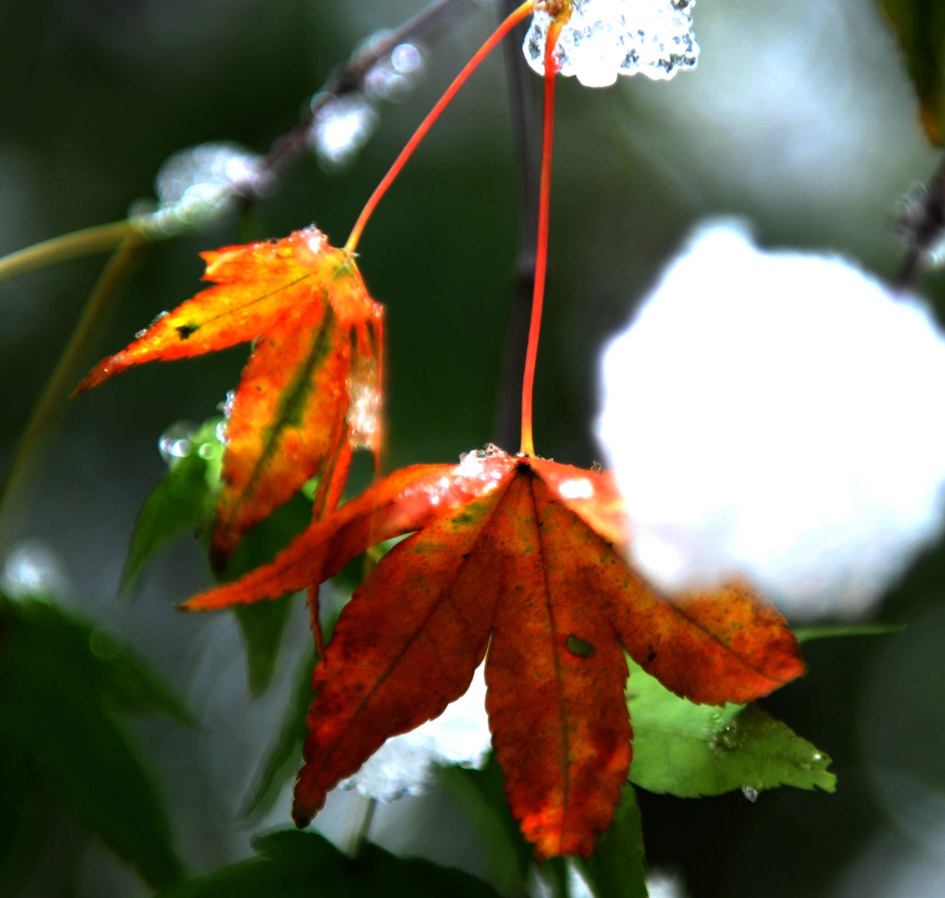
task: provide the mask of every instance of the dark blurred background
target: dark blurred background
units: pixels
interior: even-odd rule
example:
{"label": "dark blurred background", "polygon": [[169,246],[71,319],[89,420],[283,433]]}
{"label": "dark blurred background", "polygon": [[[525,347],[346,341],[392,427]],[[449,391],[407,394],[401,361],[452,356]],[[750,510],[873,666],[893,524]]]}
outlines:
{"label": "dark blurred background", "polygon": [[[870,0],[700,0],[694,15],[702,56],[698,68],[664,84],[637,77],[597,92],[566,81],[559,90],[550,282],[536,393],[536,445],[541,454],[585,466],[599,454],[591,439],[598,347],[621,324],[692,223],[708,215],[736,214],[753,220],[762,243],[837,250],[890,277],[902,252],[891,227],[896,203],[937,161],[919,129],[915,103],[895,44]],[[364,37],[399,24],[422,7],[419,0],[265,3],[260,0],[0,0],[0,255],[74,229],[122,218],[135,199],[152,197],[155,173],[173,152],[207,141],[235,140],[260,153],[296,123],[309,98]],[[307,640],[303,609],[298,608],[272,691],[254,702],[249,699],[239,636],[229,617],[182,617],[170,607],[209,582],[203,555],[193,541],[178,542],[147,571],[134,605],[115,598],[134,514],[166,468],[157,450],[159,436],[174,422],[205,420],[236,382],[244,349],[183,363],[144,367],[62,406],[0,523],[0,550],[11,574],[28,562],[59,578],[63,602],[121,635],[183,693],[201,724],[196,730],[157,720],[135,725],[159,776],[183,859],[197,873],[246,855],[253,831],[288,822],[288,798],[260,825],[247,829],[236,817],[242,796],[283,712],[295,659]],[[815,642],[806,651],[811,673],[764,704],[836,760],[837,795],[774,791],[749,804],[741,794],[696,801],[640,795],[649,860],[654,867],[678,871],[693,898],[780,896],[929,896],[945,894],[945,684],[940,661],[945,640],[945,552],[939,547],[921,558],[876,614],[909,625],[901,634]],[[519,174],[503,60],[497,53],[462,92],[379,208],[359,248],[367,286],[389,308],[390,465],[448,460],[497,438],[502,367],[521,229]],[[493,25],[496,10],[469,2],[473,8],[427,46],[425,78],[404,102],[380,104],[380,130],[348,168],[326,173],[310,153],[284,173],[275,194],[207,229],[150,247],[82,362],[86,366],[126,344],[137,329],[197,291],[202,249],[286,234],[313,221],[340,244],[368,195],[418,121]],[[94,256],[0,285],[1,465],[5,466],[105,260]],[[148,894],[145,886],[62,814],[50,813],[47,846],[24,895],[129,896]],[[373,833],[383,845],[483,872],[476,833],[445,794],[436,793],[381,809]],[[357,797],[335,796],[317,823],[340,838],[360,815]],[[924,291],[932,304],[944,293],[934,274]]]}

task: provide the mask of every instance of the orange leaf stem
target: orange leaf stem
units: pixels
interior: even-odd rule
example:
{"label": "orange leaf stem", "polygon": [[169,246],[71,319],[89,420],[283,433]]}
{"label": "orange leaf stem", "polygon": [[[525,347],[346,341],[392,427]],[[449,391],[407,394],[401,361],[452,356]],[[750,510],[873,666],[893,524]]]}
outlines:
{"label": "orange leaf stem", "polygon": [[529,331],[522,396],[521,454],[529,456],[535,455],[532,432],[533,390],[547,267],[554,118],[554,96],[556,75],[558,66],[554,53],[560,31],[568,15],[562,13],[549,24],[546,40],[544,67],[544,100],[543,123],[542,164],[540,179],[538,233],[531,321]]}
{"label": "orange leaf stem", "polygon": [[345,244],[345,251],[354,252],[359,241],[364,227],[380,201],[420,143],[469,77],[480,64],[508,33],[532,11],[536,0],[527,0],[506,18],[467,63],[417,129],[400,153],[363,208]]}

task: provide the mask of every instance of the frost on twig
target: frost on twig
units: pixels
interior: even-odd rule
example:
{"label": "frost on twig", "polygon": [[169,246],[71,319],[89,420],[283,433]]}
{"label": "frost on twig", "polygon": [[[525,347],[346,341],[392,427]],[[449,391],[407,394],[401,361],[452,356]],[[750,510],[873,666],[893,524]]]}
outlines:
{"label": "frost on twig", "polygon": [[[409,95],[422,77],[424,70],[424,56],[420,46],[407,40],[396,45],[364,72],[361,89],[326,97],[323,93],[316,94],[312,101],[313,118],[307,134],[308,143],[325,169],[336,170],[349,164],[372,136],[378,126],[379,116],[376,107],[376,101],[398,102]],[[374,52],[374,48],[388,40],[389,32],[379,31],[367,38],[354,52],[351,65]]]}
{"label": "frost on twig", "polygon": [[428,791],[433,785],[437,766],[449,764],[475,768],[483,767],[490,745],[490,735],[485,708],[485,691],[484,668],[481,664],[474,676],[469,689],[462,697],[448,706],[442,715],[405,734],[391,738],[367,761],[355,775],[342,782],[342,787],[356,790],[364,796],[386,802],[393,801],[405,795],[417,795]]}
{"label": "frost on twig", "polygon": [[155,179],[155,189],[158,200],[157,208],[145,203],[137,203],[131,211],[142,232],[158,238],[172,236],[207,224],[229,211],[237,197],[263,195],[274,185],[275,177],[262,166],[262,157],[234,143],[228,142],[211,142],[176,152],[162,165]]}
{"label": "frost on twig", "polygon": [[[571,18],[561,31],[556,50],[560,74],[567,76],[574,75],[586,87],[605,87],[615,83],[618,75],[643,74],[656,81],[672,78],[679,69],[694,67],[700,50],[692,30],[692,8],[696,0],[574,0]],[[525,57],[532,69],[539,74],[544,74],[545,40],[552,16],[539,9],[534,16],[523,46]]]}
{"label": "frost on twig", "polygon": [[866,612],[919,547],[938,534],[945,469],[945,418],[938,412],[945,375],[945,341],[920,303],[898,297],[851,262],[836,256],[757,249],[743,222],[716,222],[699,229],[666,272],[629,327],[606,347],[602,365],[602,403],[597,433],[627,502],[633,534],[630,552],[647,576],[667,590],[713,586],[732,575],[746,575],[794,618],[825,615],[856,616]]}

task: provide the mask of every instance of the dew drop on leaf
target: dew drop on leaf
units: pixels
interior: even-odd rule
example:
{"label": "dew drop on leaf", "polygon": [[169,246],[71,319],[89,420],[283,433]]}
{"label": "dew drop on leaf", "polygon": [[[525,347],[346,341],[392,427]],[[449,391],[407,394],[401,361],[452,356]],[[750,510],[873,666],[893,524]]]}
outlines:
{"label": "dew drop on leaf", "polygon": [[378,365],[376,359],[358,356],[354,359],[347,386],[350,400],[346,418],[349,428],[349,441],[354,448],[376,447],[378,443],[381,402]]}
{"label": "dew drop on leaf", "polygon": [[592,497],[594,493],[593,486],[590,480],[585,478],[568,480],[562,483],[559,488],[559,492],[562,497],[568,499],[588,499]]}
{"label": "dew drop on leaf", "polygon": [[746,799],[755,804],[759,796],[759,790],[751,786],[743,786],[741,790]]}
{"label": "dew drop on leaf", "polygon": [[192,452],[193,448],[191,437],[196,425],[188,421],[180,421],[169,426],[159,438],[158,448],[162,458],[166,464],[171,465],[179,459],[186,457]]}

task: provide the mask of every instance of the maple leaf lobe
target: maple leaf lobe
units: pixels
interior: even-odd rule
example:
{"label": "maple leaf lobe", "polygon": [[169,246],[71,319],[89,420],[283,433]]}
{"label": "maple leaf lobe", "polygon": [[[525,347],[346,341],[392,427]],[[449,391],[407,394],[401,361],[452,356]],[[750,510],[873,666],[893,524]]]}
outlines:
{"label": "maple leaf lobe", "polygon": [[333,247],[313,226],[276,241],[259,242],[202,253],[206,266],[204,279],[214,284],[159,318],[122,351],[101,361],[80,384],[76,392],[86,391],[127,368],[150,361],[188,358],[254,340],[253,348],[229,407],[213,548],[215,566],[220,567],[246,530],[288,499],[310,478],[330,470],[332,482],[324,481],[325,490],[334,492],[347,473],[349,453],[345,444],[379,450],[383,328],[383,308],[371,299],[350,253]]}
{"label": "maple leaf lobe", "polygon": [[273,563],[240,581],[193,598],[188,606],[201,610],[273,597],[328,577],[371,545],[411,531],[365,579],[343,612],[313,680],[314,696],[293,813],[299,826],[308,823],[337,781],[354,773],[387,737],[407,731],[435,716],[462,694],[486,651],[487,706],[496,754],[504,773],[510,808],[539,856],[590,854],[596,836],[608,827],[630,766],[632,733],[624,693],[628,674],[623,649],[670,687],[698,701],[721,703],[763,695],[802,672],[795,641],[778,615],[737,584],[713,596],[665,597],[648,586],[614,548],[627,537],[622,505],[610,475],[534,458],[470,454],[458,465],[415,466],[395,473],[308,530]]}

